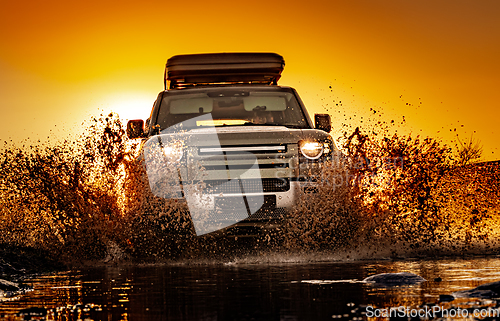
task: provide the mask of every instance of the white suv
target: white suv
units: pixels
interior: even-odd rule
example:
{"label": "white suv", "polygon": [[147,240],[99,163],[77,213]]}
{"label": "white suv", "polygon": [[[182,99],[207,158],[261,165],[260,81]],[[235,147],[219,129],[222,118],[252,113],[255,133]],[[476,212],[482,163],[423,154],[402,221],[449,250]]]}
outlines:
{"label": "white suv", "polygon": [[213,54],[179,55],[168,59],[165,74],[165,90],[160,92],[145,127],[141,119],[128,122],[127,131],[130,138],[143,138],[142,159],[145,165],[151,191],[156,197],[182,199],[187,202],[196,234],[201,235],[223,229],[262,226],[270,227],[283,220],[296,203],[303,192],[314,192],[316,179],[321,170],[321,165],[338,153],[330,135],[330,116],[316,113],[314,125],[296,91],[292,88],[276,85],[284,66],[284,59],[275,53],[221,53]]}

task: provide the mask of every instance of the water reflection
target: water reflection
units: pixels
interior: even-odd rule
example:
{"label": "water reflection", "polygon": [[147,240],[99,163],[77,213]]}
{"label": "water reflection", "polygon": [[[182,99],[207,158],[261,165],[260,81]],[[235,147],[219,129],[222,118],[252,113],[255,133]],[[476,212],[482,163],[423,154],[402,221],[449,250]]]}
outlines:
{"label": "water reflection", "polygon": [[[352,310],[361,305],[377,307],[419,306],[425,303],[437,303],[440,295],[472,288],[484,283],[500,280],[500,259],[495,257],[485,258],[426,260],[291,263],[235,263],[189,262],[159,265],[131,265],[94,267],[65,273],[36,277],[31,280],[35,290],[15,299],[0,303],[0,317],[9,320],[20,320],[19,311],[31,307],[46,308],[48,320],[256,320],[330,320],[334,317],[352,318]],[[372,274],[406,271],[420,275],[428,280],[420,285],[385,288],[379,288],[359,281]]]}

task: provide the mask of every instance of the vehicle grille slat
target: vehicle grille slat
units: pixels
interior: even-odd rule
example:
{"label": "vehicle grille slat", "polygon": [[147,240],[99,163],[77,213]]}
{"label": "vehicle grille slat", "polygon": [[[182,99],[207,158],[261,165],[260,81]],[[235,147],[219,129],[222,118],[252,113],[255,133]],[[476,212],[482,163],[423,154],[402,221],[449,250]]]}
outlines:
{"label": "vehicle grille slat", "polygon": [[[285,168],[289,168],[289,164],[287,163],[276,163],[266,164],[258,163],[259,169],[266,169]],[[242,169],[250,169],[255,164],[230,164],[229,167],[231,170]],[[202,167],[206,170],[227,170],[228,165],[227,167],[226,165],[205,165]]]}
{"label": "vehicle grille slat", "polygon": [[253,145],[251,146],[228,146],[212,147],[208,146],[204,147],[200,147],[198,151],[199,155],[220,155],[223,153],[228,154],[251,153],[287,153],[287,145]]}
{"label": "vehicle grille slat", "polygon": [[241,189],[240,184],[240,180],[236,179],[230,180],[216,180],[204,181],[207,190],[213,194],[224,193],[231,194],[273,192],[287,192],[290,188],[289,178],[263,178],[261,179],[241,179],[241,183],[243,187],[243,192]]}

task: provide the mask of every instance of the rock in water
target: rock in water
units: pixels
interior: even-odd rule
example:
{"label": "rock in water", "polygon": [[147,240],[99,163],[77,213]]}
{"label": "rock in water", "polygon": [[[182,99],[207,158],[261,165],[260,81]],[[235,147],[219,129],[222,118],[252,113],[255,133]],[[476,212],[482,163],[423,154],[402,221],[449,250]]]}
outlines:
{"label": "rock in water", "polygon": [[3,292],[12,291],[19,291],[20,289],[19,285],[16,283],[1,279],[0,280],[0,291],[5,291]]}
{"label": "rock in water", "polygon": [[2,299],[14,296],[20,289],[19,284],[1,279],[0,280],[0,301],[1,303]]}
{"label": "rock in water", "polygon": [[480,298],[485,299],[496,299],[500,298],[500,281],[495,282],[483,284],[475,288],[469,290],[459,291],[452,293],[453,296],[458,297]]}
{"label": "rock in water", "polygon": [[450,295],[441,294],[440,296],[439,294],[439,302],[450,302],[454,301],[455,297]]}
{"label": "rock in water", "polygon": [[409,285],[421,283],[427,281],[422,277],[413,273],[405,272],[398,273],[384,273],[371,276],[364,279],[363,281],[369,283],[380,286],[392,286]]}
{"label": "rock in water", "polygon": [[33,287],[21,283],[17,283],[1,279],[0,280],[0,301],[1,303],[2,299],[11,297],[19,295],[24,293],[33,289]]}

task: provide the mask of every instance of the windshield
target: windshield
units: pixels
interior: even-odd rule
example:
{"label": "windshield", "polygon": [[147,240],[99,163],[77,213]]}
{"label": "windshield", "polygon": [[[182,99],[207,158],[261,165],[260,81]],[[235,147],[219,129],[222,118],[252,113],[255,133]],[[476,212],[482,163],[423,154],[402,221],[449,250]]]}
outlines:
{"label": "windshield", "polygon": [[[284,126],[294,128],[309,128],[304,114],[293,92],[278,88],[278,90],[254,89],[238,89],[232,88],[208,88],[204,90],[189,91],[167,92],[163,95],[156,123],[161,131],[167,130],[171,131],[182,130],[212,126],[236,126],[263,125]],[[195,120],[193,118],[210,113],[212,120]],[[173,125],[183,122],[183,128]],[[194,121],[189,122],[190,118]]]}

